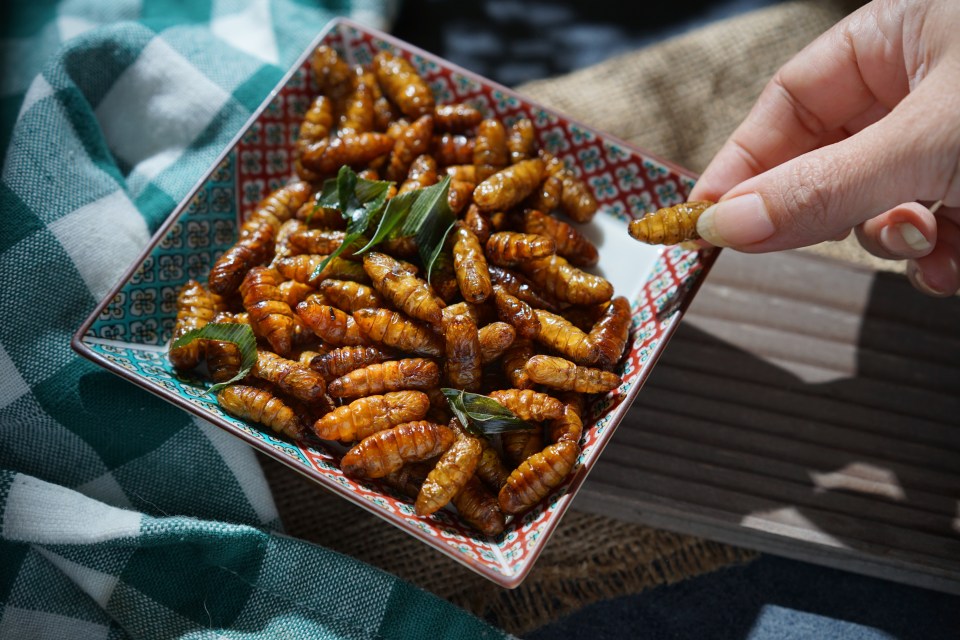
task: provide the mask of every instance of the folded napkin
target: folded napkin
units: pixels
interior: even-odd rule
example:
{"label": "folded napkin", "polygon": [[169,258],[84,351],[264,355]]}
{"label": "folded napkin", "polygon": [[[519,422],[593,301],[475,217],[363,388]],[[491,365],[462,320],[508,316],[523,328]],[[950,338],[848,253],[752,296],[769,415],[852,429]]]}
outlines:
{"label": "folded napkin", "polygon": [[15,2],[0,30],[0,149],[4,149],[0,195],[0,310],[0,638],[271,637],[375,638],[503,637],[502,633],[433,596],[346,556],[280,535],[277,510],[253,453],[245,444],[76,356],[69,347],[70,336],[132,263],[159,226],[329,19],[341,13],[375,26],[386,27],[396,9],[390,0],[299,2],[295,0],[217,0],[190,2],[65,0],[59,4]]}

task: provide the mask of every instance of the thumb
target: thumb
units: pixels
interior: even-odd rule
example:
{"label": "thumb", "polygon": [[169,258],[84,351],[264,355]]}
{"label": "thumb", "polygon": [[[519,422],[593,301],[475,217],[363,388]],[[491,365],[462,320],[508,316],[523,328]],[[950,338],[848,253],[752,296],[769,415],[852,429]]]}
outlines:
{"label": "thumb", "polygon": [[703,239],[714,245],[733,247],[745,252],[765,252],[805,246],[836,238],[857,225],[907,201],[945,199],[957,172],[958,134],[947,125],[957,119],[953,114],[940,118],[928,113],[926,118],[918,119],[912,115],[919,95],[915,92],[904,99],[896,109],[881,120],[842,141],[806,153],[745,181],[732,189],[701,215],[696,228]]}

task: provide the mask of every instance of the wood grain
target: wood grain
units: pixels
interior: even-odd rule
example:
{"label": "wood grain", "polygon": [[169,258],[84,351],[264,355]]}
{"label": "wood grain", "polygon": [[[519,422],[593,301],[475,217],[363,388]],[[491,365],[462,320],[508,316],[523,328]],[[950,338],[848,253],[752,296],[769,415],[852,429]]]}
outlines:
{"label": "wood grain", "polygon": [[917,294],[901,275],[878,272],[800,252],[751,257],[728,251],[721,256],[640,395],[576,499],[575,508],[849,570],[960,594],[960,298],[933,300]]}

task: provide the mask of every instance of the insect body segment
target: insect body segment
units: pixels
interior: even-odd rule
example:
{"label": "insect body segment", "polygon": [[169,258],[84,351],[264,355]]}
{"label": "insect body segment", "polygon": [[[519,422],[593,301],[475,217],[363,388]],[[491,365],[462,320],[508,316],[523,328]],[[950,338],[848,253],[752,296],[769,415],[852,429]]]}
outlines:
{"label": "insect body segment", "polygon": [[631,222],[628,228],[629,234],[637,240],[651,244],[675,244],[686,241],[698,239],[697,222],[700,215],[714,203],[707,201],[692,201],[657,210]]}
{"label": "insect body segment", "polygon": [[288,406],[279,398],[267,391],[256,387],[241,385],[229,385],[218,392],[217,399],[220,406],[228,413],[236,417],[265,425],[276,431],[294,438],[303,436],[303,426],[293,409]]}
{"label": "insect body segment", "polygon": [[450,502],[453,498],[467,483],[474,474],[481,455],[481,444],[474,438],[465,436],[457,438],[453,445],[443,454],[424,482],[415,503],[416,514],[423,516],[432,514]]}
{"label": "insect body segment", "polygon": [[345,474],[357,477],[380,478],[397,471],[406,463],[429,459],[446,451],[453,444],[455,433],[445,426],[425,421],[418,421],[403,424],[368,436],[344,455],[341,461],[341,467]]}
{"label": "insect body segment", "polygon": [[328,387],[329,394],[335,398],[360,397],[405,389],[428,389],[437,386],[440,380],[439,368],[433,361],[420,358],[412,358],[372,364],[352,371],[331,381]]}
{"label": "insect body segment", "polygon": [[[219,311],[225,309],[221,297],[208,291],[197,280],[190,280],[184,286],[179,293],[177,301],[177,318],[172,339],[175,340],[192,330],[201,328],[213,319]],[[195,340],[186,345],[170,351],[170,361],[177,369],[186,370],[192,369],[198,365],[203,354],[203,341]]]}
{"label": "insect body segment", "polygon": [[428,396],[421,391],[403,390],[380,395],[367,396],[356,400],[347,405],[341,406],[323,416],[314,423],[313,430],[317,436],[323,439],[347,442],[362,440],[370,435],[401,424],[422,419],[428,411],[430,402]]}

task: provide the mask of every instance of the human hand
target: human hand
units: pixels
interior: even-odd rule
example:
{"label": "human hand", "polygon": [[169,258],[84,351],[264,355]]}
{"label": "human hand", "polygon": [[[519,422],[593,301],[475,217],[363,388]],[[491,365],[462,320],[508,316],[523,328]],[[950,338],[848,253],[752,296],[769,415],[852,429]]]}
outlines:
{"label": "human hand", "polygon": [[707,242],[748,252],[764,252],[793,248],[844,237],[853,229],[864,248],[881,258],[909,260],[907,274],[916,288],[931,295],[948,296],[960,290],[960,40],[954,33],[960,25],[960,3],[955,0],[874,0],[833,27],[782,67],[761,94],[751,112],[710,163],[690,195],[691,200],[719,200],[698,221],[698,232]]}

